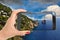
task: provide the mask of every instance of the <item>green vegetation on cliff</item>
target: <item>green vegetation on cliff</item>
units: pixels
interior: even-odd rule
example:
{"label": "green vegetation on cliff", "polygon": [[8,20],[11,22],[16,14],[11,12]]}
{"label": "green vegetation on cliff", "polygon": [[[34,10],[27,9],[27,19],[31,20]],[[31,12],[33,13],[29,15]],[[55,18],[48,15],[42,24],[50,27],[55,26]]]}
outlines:
{"label": "green vegetation on cliff", "polygon": [[8,18],[9,18],[12,11],[10,8],[4,5],[3,6],[0,2],[0,31],[5,24]]}

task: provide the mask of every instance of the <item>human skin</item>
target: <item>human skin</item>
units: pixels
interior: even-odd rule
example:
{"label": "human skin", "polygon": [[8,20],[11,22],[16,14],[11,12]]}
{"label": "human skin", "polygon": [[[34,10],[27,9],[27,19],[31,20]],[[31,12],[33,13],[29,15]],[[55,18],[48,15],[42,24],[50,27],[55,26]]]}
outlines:
{"label": "human skin", "polygon": [[18,35],[21,36],[25,36],[26,34],[30,34],[30,31],[29,30],[23,31],[18,31],[14,26],[15,22],[16,24],[17,14],[20,12],[28,12],[26,10],[22,9],[16,9],[18,10],[13,10],[11,15],[7,21],[5,25],[2,29],[1,31],[0,29],[0,40],[7,40],[7,39]]}

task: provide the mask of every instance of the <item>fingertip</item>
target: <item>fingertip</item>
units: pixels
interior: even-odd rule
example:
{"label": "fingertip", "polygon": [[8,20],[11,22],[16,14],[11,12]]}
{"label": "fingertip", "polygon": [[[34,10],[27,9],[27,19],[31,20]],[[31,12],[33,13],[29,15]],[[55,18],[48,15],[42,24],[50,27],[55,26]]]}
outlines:
{"label": "fingertip", "polygon": [[18,10],[13,10],[12,13],[14,14],[18,14],[20,12],[27,12],[27,10],[23,9],[16,9]]}
{"label": "fingertip", "polygon": [[26,34],[30,34],[30,31],[27,31]]}
{"label": "fingertip", "polygon": [[27,12],[27,10],[23,9],[18,9],[19,12]]}
{"label": "fingertip", "polygon": [[30,34],[30,32],[26,32],[26,34]]}

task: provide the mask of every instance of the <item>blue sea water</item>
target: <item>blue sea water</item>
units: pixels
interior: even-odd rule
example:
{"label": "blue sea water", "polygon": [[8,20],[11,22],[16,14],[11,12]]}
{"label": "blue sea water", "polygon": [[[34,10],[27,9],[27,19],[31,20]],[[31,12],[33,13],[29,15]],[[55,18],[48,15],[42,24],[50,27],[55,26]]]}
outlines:
{"label": "blue sea water", "polygon": [[[39,24],[40,25],[33,30],[36,30],[30,33],[32,34],[26,35],[24,38],[23,36],[24,40],[60,40],[60,18],[57,18],[56,21],[56,30],[48,30],[52,28],[52,26],[51,22],[52,24],[51,19],[49,22],[48,19],[46,24],[42,24],[40,20]],[[43,30],[42,31],[42,29],[43,29]],[[47,29],[47,30],[46,31],[46,29]]]}

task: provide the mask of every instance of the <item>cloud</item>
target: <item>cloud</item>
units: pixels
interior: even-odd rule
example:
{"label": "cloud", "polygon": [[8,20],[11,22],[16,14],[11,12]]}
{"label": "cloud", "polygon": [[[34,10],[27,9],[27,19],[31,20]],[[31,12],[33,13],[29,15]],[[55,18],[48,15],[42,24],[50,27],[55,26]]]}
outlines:
{"label": "cloud", "polygon": [[[52,20],[52,16],[53,15],[49,14],[45,16],[45,19],[48,20]],[[43,19],[44,19],[44,18],[43,17]]]}
{"label": "cloud", "polygon": [[52,6],[48,6],[45,10],[42,10],[42,12],[45,11],[51,11],[56,13],[56,16],[60,16],[60,7],[57,5],[50,5]]}
{"label": "cloud", "polygon": [[[55,12],[57,17],[60,17],[60,7],[57,5],[50,5],[52,6],[48,6],[45,10],[43,10],[40,12],[47,11],[51,11]],[[52,19],[52,17],[53,16],[49,15],[44,16],[47,18],[45,19]]]}
{"label": "cloud", "polygon": [[60,7],[57,5],[52,5],[46,8],[48,9],[45,10],[49,11],[52,11],[56,13],[56,16],[60,16]]}

